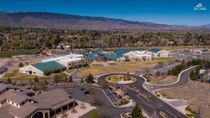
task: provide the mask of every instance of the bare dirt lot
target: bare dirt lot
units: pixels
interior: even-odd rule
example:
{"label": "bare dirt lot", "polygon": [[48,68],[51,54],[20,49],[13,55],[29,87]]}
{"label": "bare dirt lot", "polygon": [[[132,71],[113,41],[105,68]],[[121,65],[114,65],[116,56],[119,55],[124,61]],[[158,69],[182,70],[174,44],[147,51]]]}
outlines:
{"label": "bare dirt lot", "polygon": [[173,88],[174,89],[162,90],[159,92],[162,93],[167,96],[172,98],[183,99],[187,100],[190,106],[193,110],[197,112],[199,107],[200,110],[201,118],[210,118],[210,84],[206,83],[204,83],[193,81],[189,81],[185,86]]}
{"label": "bare dirt lot", "polygon": [[148,79],[149,83],[156,84],[169,84],[174,82],[178,79],[177,78],[176,76],[167,75],[165,76],[149,76]]}

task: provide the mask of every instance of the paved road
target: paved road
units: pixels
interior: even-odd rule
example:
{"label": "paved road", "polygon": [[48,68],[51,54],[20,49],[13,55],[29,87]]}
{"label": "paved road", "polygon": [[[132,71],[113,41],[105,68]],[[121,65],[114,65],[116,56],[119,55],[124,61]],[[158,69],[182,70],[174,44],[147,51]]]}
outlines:
{"label": "paved road", "polygon": [[[152,101],[150,102],[149,102],[143,97],[138,95],[138,92],[134,91],[135,90],[128,89],[127,93],[134,101],[138,102],[145,111],[146,113],[152,117],[154,117],[155,116],[151,116],[156,112],[162,111],[166,113],[172,118],[185,118],[186,116],[178,111],[177,110],[166,103],[150,92],[146,90],[143,86],[144,82],[145,84],[145,79],[144,79],[137,75],[130,75],[134,77],[138,79],[137,80],[133,85],[139,89],[142,92],[147,95],[152,97]],[[111,74],[106,74],[99,77],[98,76],[98,80],[101,84],[111,86],[117,86],[111,83],[109,83],[105,80],[106,78],[107,77],[113,75],[119,75],[119,73],[109,73]],[[127,86],[125,85],[116,85],[120,87],[123,86]],[[158,115],[157,113],[156,115]]]}
{"label": "paved road", "polygon": [[186,85],[189,79],[190,72],[194,69],[195,69],[195,65],[194,67],[189,68],[186,70],[182,71],[182,72],[179,76],[179,81],[178,79],[175,83],[171,84],[159,85],[147,85],[152,88],[150,89],[152,90],[158,90],[168,88],[172,88],[185,85],[185,83]]}
{"label": "paved road", "polygon": [[79,71],[78,69],[77,69],[73,71],[70,76],[74,79],[76,79],[80,80],[81,78],[78,76],[77,75]]}
{"label": "paved road", "polygon": [[[163,111],[169,115],[169,117],[174,118],[185,118],[186,116],[178,111],[174,108],[163,101],[149,91],[144,88],[143,85],[145,83],[145,79],[139,76],[139,73],[143,73],[141,72],[137,72],[131,75],[138,79],[137,80],[134,84],[137,88],[145,94],[152,97],[152,102],[148,102],[146,99],[141,96],[138,95],[138,92],[135,91],[130,89],[127,89],[127,94],[134,100],[140,104],[147,114],[150,114],[151,117],[157,117],[159,116],[153,116],[153,114],[155,114],[157,115],[157,112],[162,111]],[[155,90],[167,88],[171,88],[184,85],[185,84],[188,82],[188,79],[190,72],[193,69],[190,69],[180,74],[180,79],[176,83],[169,85],[152,85],[153,90]],[[105,74],[101,76],[98,77],[98,80],[101,84],[109,86],[115,86],[124,87],[127,85],[118,85],[110,83],[109,84],[106,80],[105,82],[105,78],[111,75],[119,75],[120,73],[109,73],[111,74]],[[77,70],[73,72],[71,76],[76,79],[82,79],[77,76],[78,70]],[[119,110],[119,113],[123,111]],[[124,74],[125,73],[121,73],[122,74]]]}

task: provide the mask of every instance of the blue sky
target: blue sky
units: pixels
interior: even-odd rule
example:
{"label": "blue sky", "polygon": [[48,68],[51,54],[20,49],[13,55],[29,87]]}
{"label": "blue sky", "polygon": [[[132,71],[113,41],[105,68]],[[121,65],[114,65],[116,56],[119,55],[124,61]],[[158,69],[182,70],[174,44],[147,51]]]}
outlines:
{"label": "blue sky", "polygon": [[[79,15],[90,16],[97,16],[123,19],[135,21],[143,21],[150,22],[167,24],[186,25],[197,25],[210,24],[210,0],[0,0],[0,11],[8,11],[12,12],[16,11],[21,12],[19,11],[43,12],[47,12],[62,13]],[[194,8],[198,3],[202,3],[206,10],[198,11],[194,10]]]}

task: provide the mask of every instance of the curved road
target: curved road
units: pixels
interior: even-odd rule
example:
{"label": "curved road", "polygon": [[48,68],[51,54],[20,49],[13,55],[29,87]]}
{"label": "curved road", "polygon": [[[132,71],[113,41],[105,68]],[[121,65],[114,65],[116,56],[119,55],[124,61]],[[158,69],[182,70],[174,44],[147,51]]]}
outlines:
{"label": "curved road", "polygon": [[[127,94],[135,101],[140,104],[143,109],[144,109],[146,113],[151,115],[151,118],[153,114],[154,116],[155,112],[157,112],[162,111],[166,113],[172,118],[185,118],[186,116],[178,111],[174,108],[170,106],[170,105],[166,103],[150,92],[143,87],[144,82],[145,84],[145,79],[140,77],[141,76],[130,74],[134,77],[138,79],[137,80],[135,83],[132,84],[139,90],[148,96],[151,96],[152,100],[153,101],[149,102],[142,96],[140,95],[139,97],[138,92],[137,92],[133,90],[128,88],[127,90]],[[101,84],[111,86],[117,86],[121,87],[126,86],[128,85],[122,85],[118,84],[118,85],[107,82],[106,79],[108,76],[115,75],[119,75],[120,73],[109,73],[111,74],[106,74],[99,77],[98,76],[98,80]],[[121,76],[123,74],[125,73],[121,73]],[[158,114],[157,114],[155,115],[160,115]]]}
{"label": "curved road", "polygon": [[[147,83],[145,83],[146,80],[147,79],[135,74],[132,74],[130,75],[134,77],[138,79],[137,80],[136,82],[131,85],[133,85],[139,90],[148,96],[151,96],[152,100],[151,102],[148,102],[143,96],[139,95],[139,93],[134,90],[128,88],[128,85],[113,84],[108,82],[105,80],[108,76],[115,75],[121,75],[126,73],[111,73],[102,75],[98,77],[98,81],[102,84],[108,86],[112,86],[127,87],[127,94],[134,100],[141,105],[141,106],[148,115],[149,113],[151,117],[158,117],[158,112],[162,111],[166,113],[172,118],[186,118],[186,116],[177,110],[173,107],[163,101],[156,96],[150,91],[146,89],[145,90],[144,84],[149,86],[152,87],[152,90],[158,90],[167,88],[171,88],[184,85],[185,84],[188,82],[188,78],[191,71],[191,70],[195,69],[192,67],[188,69],[187,69],[180,73],[178,80],[175,83],[163,85],[150,85]],[[71,74],[72,77],[76,79],[80,79],[81,78],[77,77],[78,69]]]}
{"label": "curved road", "polygon": [[[165,84],[161,85],[153,84],[146,83],[147,86],[152,88],[151,89],[151,90],[155,90],[155,91],[163,89],[173,88],[175,87],[182,86],[188,83],[190,72],[198,66],[194,66],[189,68],[188,68],[184,70],[180,73],[176,82],[169,84]],[[145,78],[141,76],[142,78],[147,79]]]}

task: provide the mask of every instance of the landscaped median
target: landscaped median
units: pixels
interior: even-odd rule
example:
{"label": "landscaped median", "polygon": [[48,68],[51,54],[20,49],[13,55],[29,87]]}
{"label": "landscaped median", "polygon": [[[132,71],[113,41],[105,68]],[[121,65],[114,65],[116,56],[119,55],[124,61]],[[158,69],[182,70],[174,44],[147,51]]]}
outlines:
{"label": "landscaped median", "polygon": [[104,88],[103,91],[105,95],[106,93],[106,95],[114,107],[120,107],[118,108],[122,107],[120,108],[125,107],[131,107],[135,105],[136,104],[135,101],[134,101],[127,95],[126,95],[125,91],[121,88],[116,88],[109,86],[108,88]]}
{"label": "landscaped median", "polygon": [[188,106],[185,108],[186,114],[189,118],[195,118],[196,114],[197,113],[193,110],[192,110],[190,106]]}
{"label": "landscaped median", "polygon": [[137,79],[129,75],[129,73],[125,75],[113,75],[106,78],[106,82],[107,81],[111,83],[118,84],[130,84],[135,82],[136,80]]}

